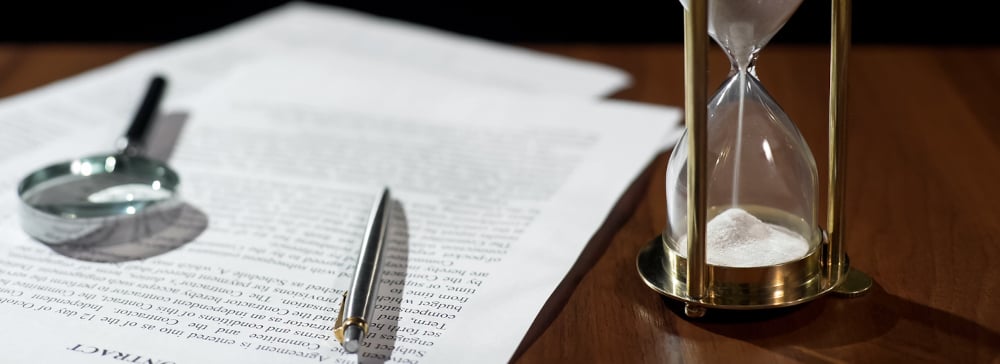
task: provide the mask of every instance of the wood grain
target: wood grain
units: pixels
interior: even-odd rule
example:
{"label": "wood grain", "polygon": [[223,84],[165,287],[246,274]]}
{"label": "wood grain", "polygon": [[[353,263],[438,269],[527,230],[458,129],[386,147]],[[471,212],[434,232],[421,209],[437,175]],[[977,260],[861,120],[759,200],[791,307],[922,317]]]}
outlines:
{"label": "wood grain", "polygon": [[[635,254],[663,228],[665,155],[659,156],[630,190],[533,324],[513,361],[520,363],[582,362],[613,363],[716,362],[766,363],[785,362],[1000,362],[1000,188],[1000,111],[1000,48],[854,47],[850,64],[847,229],[848,251],[854,265],[873,276],[877,284],[867,296],[850,299],[828,297],[791,309],[749,313],[711,312],[704,320],[685,320],[677,303],[662,298],[644,286],[635,272]],[[824,47],[771,46],[762,54],[758,69],[764,85],[800,128],[819,163],[821,180],[825,180],[828,52]],[[621,67],[633,75],[633,86],[613,97],[669,105],[682,105],[682,51],[679,45],[545,45],[532,48]],[[0,97],[22,92],[114,60],[145,47],[141,45],[0,45]],[[729,65],[720,51],[712,50],[710,83],[721,84]]]}
{"label": "wood grain", "polygon": [[0,45],[0,98],[19,93],[63,79],[111,62],[150,46],[138,44],[29,44],[25,45]]}

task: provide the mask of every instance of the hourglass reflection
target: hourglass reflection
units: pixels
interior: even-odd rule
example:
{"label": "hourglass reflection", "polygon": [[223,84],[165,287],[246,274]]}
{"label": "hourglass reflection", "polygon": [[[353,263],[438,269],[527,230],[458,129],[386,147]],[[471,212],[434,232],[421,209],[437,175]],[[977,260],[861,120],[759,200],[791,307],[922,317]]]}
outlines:
{"label": "hourglass reflection", "polygon": [[[707,107],[706,114],[688,113],[688,128],[671,155],[666,171],[667,223],[660,240],[642,251],[637,262],[640,273],[650,287],[665,295],[688,302],[687,315],[695,317],[704,314],[704,308],[749,309],[789,306],[813,299],[841,285],[848,272],[846,257],[838,244],[832,245],[818,221],[818,175],[816,162],[808,145],[796,126],[758,80],[756,62],[761,50],[793,14],[803,0],[711,0],[694,4],[689,0],[680,0],[686,9],[686,31],[691,34],[701,11],[703,28],[727,54],[732,66],[729,77],[706,105],[689,96],[688,109]],[[844,20],[850,6],[843,0],[834,0],[834,63],[845,61],[847,40],[835,38],[846,34]],[[842,83],[831,82],[831,122],[843,116],[836,113],[843,110]],[[700,70],[687,64],[687,94],[697,93],[698,79],[690,76],[704,69],[704,53]],[[687,63],[691,63],[691,52],[704,52],[704,40],[701,45],[686,44]],[[842,77],[843,67],[832,66],[831,80]],[[694,237],[688,236],[692,227],[700,229]],[[699,40],[687,34],[685,43]],[[691,172],[695,162],[702,172]],[[699,126],[703,129],[697,132],[691,126]]]}

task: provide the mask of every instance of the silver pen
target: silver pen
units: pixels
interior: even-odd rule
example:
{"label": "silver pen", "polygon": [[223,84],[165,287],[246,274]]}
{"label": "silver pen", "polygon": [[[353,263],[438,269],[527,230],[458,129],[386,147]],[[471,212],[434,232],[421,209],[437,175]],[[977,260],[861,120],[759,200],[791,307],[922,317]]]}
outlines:
{"label": "silver pen", "polygon": [[362,338],[367,334],[373,306],[375,301],[378,288],[382,254],[389,218],[389,209],[390,193],[388,187],[385,187],[374,203],[369,217],[366,232],[361,247],[356,269],[349,290],[344,293],[334,332],[337,339],[348,353],[356,353],[362,344]]}

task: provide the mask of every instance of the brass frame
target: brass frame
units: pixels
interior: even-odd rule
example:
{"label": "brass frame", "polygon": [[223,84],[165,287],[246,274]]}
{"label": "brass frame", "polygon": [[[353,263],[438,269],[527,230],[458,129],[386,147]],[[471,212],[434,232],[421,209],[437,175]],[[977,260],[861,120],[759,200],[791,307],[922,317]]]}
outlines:
{"label": "brass frame", "polygon": [[827,270],[832,274],[841,271],[840,266],[846,258],[844,235],[846,175],[846,92],[847,80],[846,76],[848,56],[850,44],[850,18],[851,0],[832,0],[831,19],[831,35],[830,76],[828,150],[827,228],[830,235],[830,253],[825,262]]}
{"label": "brass frame", "polygon": [[[690,301],[697,302],[703,298],[711,283],[706,262],[706,247],[704,241],[706,235],[707,213],[707,166],[706,162],[707,148],[707,92],[708,0],[696,0],[689,3],[690,9],[686,9],[684,14],[685,26],[684,42],[685,48],[685,114],[688,142],[688,172],[687,179],[689,197],[687,201],[688,261],[686,265],[686,295]],[[697,317],[704,315],[704,307],[696,305],[687,305],[685,311],[688,316]]]}
{"label": "brass frame", "polygon": [[[812,248],[802,259],[771,266],[755,267],[733,267],[705,264],[705,276],[710,278],[708,289],[698,298],[690,296],[690,286],[687,279],[691,261],[684,256],[678,248],[677,243],[664,234],[650,242],[640,253],[637,259],[637,268],[649,287],[663,295],[686,302],[685,313],[692,317],[701,317],[697,313],[705,314],[705,308],[719,308],[733,310],[745,310],[791,306],[815,299],[835,288],[841,271],[832,276],[824,264],[830,252],[830,244],[826,232],[818,227],[808,225],[802,218],[774,208],[751,205],[740,206],[765,222],[787,227],[808,239]],[[710,216],[718,215],[720,208],[708,212]],[[699,307],[693,311],[692,306]]]}
{"label": "brass frame", "polygon": [[[685,26],[684,42],[685,58],[685,114],[688,142],[688,189],[687,248],[686,257],[678,253],[668,237],[655,238],[637,256],[637,269],[648,286],[662,294],[685,302],[685,314],[690,317],[702,317],[711,308],[744,310],[790,306],[813,300],[831,291],[853,296],[865,293],[873,283],[864,273],[850,268],[844,241],[846,174],[846,131],[847,59],[850,46],[851,0],[831,0],[831,51],[829,108],[828,215],[827,225],[829,235],[818,227],[819,234],[802,234],[811,237],[814,249],[800,260],[773,266],[746,268],[715,266],[707,263],[705,238],[707,218],[707,94],[708,0],[691,0],[684,14]],[[768,211],[758,208],[758,212],[777,220],[790,222],[780,211]]]}

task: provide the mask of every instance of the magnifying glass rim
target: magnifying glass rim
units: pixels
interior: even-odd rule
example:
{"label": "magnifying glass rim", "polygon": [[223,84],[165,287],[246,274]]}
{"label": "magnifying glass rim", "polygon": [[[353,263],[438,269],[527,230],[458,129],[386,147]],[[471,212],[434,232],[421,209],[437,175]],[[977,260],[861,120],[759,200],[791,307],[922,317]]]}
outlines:
{"label": "magnifying glass rim", "polygon": [[[49,181],[68,176],[78,176],[85,178],[101,175],[111,175],[116,174],[127,175],[144,179],[148,178],[148,182],[158,181],[162,182],[159,188],[170,192],[170,196],[159,200],[149,201],[147,209],[153,209],[157,206],[172,201],[179,200],[180,179],[176,172],[165,163],[160,161],[140,156],[132,156],[121,154],[107,154],[105,155],[95,155],[53,164],[31,172],[20,181],[18,187],[18,195],[23,205],[39,213],[68,220],[101,219],[123,215],[119,213],[111,213],[104,215],[83,217],[65,216],[36,208],[24,199],[25,195],[37,187]],[[115,168],[110,171],[104,167],[92,170],[85,175],[72,169],[73,163],[104,164],[108,158],[114,158],[116,167],[123,166],[123,168]],[[160,171],[156,175],[150,174],[145,176],[140,173],[132,174],[127,174],[126,170],[136,166],[145,167]],[[93,204],[98,205],[103,203],[96,202]]]}

